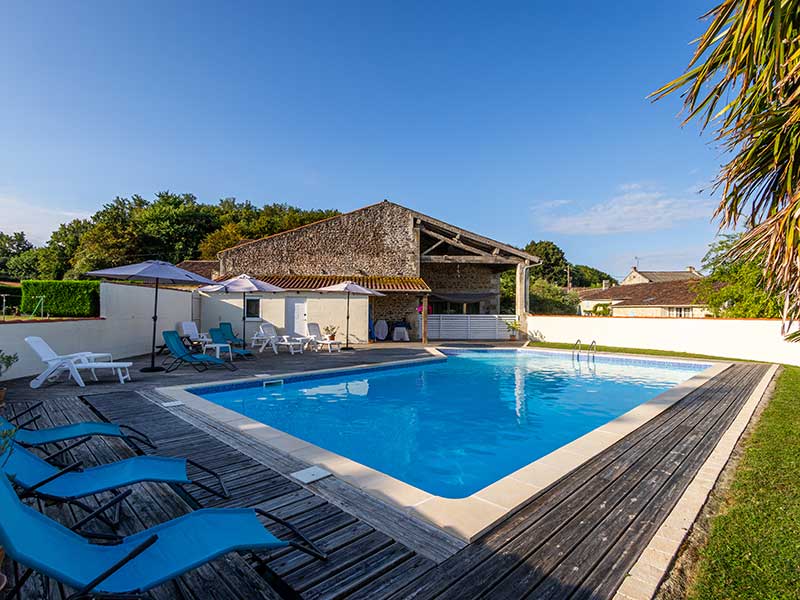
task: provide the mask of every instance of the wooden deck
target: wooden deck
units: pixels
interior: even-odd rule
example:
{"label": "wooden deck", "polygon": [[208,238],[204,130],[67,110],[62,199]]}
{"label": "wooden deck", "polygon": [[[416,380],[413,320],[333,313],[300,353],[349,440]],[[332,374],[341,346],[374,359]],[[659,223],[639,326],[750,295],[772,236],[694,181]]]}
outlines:
{"label": "wooden deck", "polygon": [[[137,531],[200,506],[260,506],[290,520],[331,554],[329,561],[319,562],[295,551],[279,551],[267,559],[273,575],[262,576],[244,556],[230,555],[151,592],[153,598],[265,598],[298,596],[304,598],[578,598],[609,599],[766,371],[766,365],[735,365],[539,494],[527,505],[470,546],[448,549],[446,540],[429,552],[419,552],[404,538],[406,531],[378,526],[360,513],[361,507],[333,504],[323,490],[307,489],[280,474],[268,461],[281,459],[270,454],[257,455],[209,429],[200,428],[135,392],[50,399],[46,406],[46,425],[99,418],[131,424],[145,431],[158,445],[158,454],[190,457],[222,472],[233,498],[224,502],[198,489],[176,490],[160,484],[138,485],[129,499],[123,532]],[[76,451],[74,458],[91,465],[131,456],[135,450],[118,440],[97,440]],[[37,576],[24,587],[24,598],[42,598],[46,585]],[[44,505],[44,511],[68,524],[76,518],[72,511]],[[271,529],[280,537],[288,534],[277,527]],[[17,411],[28,401],[15,404]]]}

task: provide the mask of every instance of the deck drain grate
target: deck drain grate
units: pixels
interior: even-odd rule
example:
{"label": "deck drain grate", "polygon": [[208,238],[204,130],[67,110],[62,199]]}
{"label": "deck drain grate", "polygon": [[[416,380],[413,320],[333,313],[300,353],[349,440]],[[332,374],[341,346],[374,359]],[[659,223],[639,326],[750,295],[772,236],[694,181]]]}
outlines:
{"label": "deck drain grate", "polygon": [[331,475],[330,472],[320,467],[313,466],[290,474],[293,478],[302,483],[307,484],[315,482]]}

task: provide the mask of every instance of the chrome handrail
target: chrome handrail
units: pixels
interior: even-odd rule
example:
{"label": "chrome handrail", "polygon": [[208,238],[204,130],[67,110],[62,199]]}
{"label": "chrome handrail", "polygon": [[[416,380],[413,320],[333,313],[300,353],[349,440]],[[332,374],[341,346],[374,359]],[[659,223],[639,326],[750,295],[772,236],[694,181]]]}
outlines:
{"label": "chrome handrail", "polygon": [[595,340],[592,340],[592,341],[587,351],[587,361],[589,356],[591,356],[594,361],[597,350],[597,344]]}
{"label": "chrome handrail", "polygon": [[577,356],[578,362],[580,359],[580,354],[582,350],[582,343],[580,339],[578,339],[573,346],[572,351],[572,357],[574,361],[576,354],[577,351]]}

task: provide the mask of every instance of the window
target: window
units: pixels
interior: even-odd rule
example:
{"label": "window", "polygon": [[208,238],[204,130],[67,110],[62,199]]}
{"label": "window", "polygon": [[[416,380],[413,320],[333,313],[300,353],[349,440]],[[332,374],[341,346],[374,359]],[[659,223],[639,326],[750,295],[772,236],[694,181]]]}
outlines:
{"label": "window", "polygon": [[247,319],[260,319],[260,298],[245,298],[245,315]]}
{"label": "window", "polygon": [[670,307],[668,310],[668,316],[675,318],[693,318],[693,309],[690,307]]}

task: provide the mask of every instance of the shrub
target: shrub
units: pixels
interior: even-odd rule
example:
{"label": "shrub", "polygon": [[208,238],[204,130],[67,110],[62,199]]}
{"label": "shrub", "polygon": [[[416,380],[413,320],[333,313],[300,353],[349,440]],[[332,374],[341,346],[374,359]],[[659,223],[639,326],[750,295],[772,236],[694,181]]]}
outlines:
{"label": "shrub", "polygon": [[[21,302],[21,288],[18,286],[4,285],[0,284],[0,294],[7,294],[6,301],[6,308],[19,306]],[[2,302],[0,298],[0,307],[2,306]]]}
{"label": "shrub", "polygon": [[66,317],[90,317],[99,315],[99,281],[43,280],[24,280],[22,284],[22,300],[21,311],[30,315],[37,307],[39,296],[44,296],[44,313],[51,316]]}

